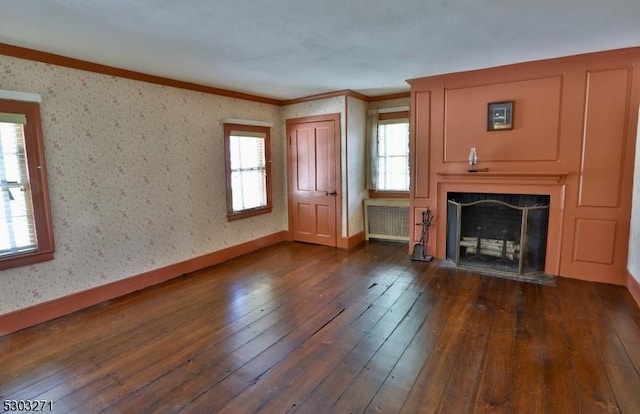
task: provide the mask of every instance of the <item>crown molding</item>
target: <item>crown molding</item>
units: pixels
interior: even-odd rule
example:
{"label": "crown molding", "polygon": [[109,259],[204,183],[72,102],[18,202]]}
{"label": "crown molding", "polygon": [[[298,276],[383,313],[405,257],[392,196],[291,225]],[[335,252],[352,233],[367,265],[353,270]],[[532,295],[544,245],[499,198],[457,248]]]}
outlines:
{"label": "crown molding", "polygon": [[347,97],[351,97],[362,100],[366,102],[370,102],[410,97],[410,92],[397,93],[372,97],[348,89],[346,90],[342,90],[313,95],[305,97],[282,101],[281,105],[288,105],[311,101],[343,96]]}
{"label": "crown molding", "polygon": [[405,98],[409,98],[411,94],[408,90],[407,92],[396,93],[392,94],[383,95],[370,97],[368,99],[369,102],[374,102],[378,101],[396,99]]}
{"label": "crown molding", "polygon": [[281,104],[284,105],[289,105],[311,101],[331,98],[336,97],[346,97],[348,96],[366,101],[368,101],[368,97],[364,95],[351,90],[341,90],[312,95],[304,97],[286,100],[283,100]]}
{"label": "crown molding", "polygon": [[36,50],[0,43],[0,54],[49,64],[129,79],[178,88],[223,96],[232,98],[241,99],[275,105],[282,105],[280,100],[244,93],[187,82],[114,67]]}
{"label": "crown molding", "polygon": [[441,81],[446,79],[449,83],[453,79],[465,79],[472,76],[475,77],[480,73],[484,74],[499,75],[503,74],[508,71],[510,73],[516,73],[520,70],[538,70],[542,68],[546,68],[550,65],[598,60],[628,56],[640,56],[640,47],[635,46],[624,48],[591,52],[573,55],[519,62],[496,66],[443,74],[436,74],[424,77],[409,79],[405,81],[413,88],[422,84],[428,84],[434,81]]}
{"label": "crown molding", "polygon": [[356,98],[368,102],[409,97],[409,92],[377,96],[371,97],[348,89],[324,93],[295,99],[281,100],[240,92],[183,81],[105,65],[33,49],[0,43],[0,55],[8,56],[80,70],[155,84],[228,97],[281,106],[341,96]]}

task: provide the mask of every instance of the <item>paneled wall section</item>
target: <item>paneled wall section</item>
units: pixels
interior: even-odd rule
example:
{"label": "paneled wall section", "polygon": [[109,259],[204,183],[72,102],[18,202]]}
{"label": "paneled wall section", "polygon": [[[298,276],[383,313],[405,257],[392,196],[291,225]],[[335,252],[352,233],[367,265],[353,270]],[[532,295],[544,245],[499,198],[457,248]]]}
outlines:
{"label": "paneled wall section", "polygon": [[[640,91],[636,70],[640,60],[640,49],[632,48],[411,80],[413,125],[412,148],[414,155],[412,173],[413,186],[411,196],[414,225],[424,207],[435,211],[437,224],[430,231],[430,253],[438,257],[444,257],[446,193],[458,185],[482,191],[531,192],[553,194],[551,211],[555,218],[550,226],[551,239],[547,247],[554,250],[546,258],[557,258],[557,264],[548,263],[547,270],[563,276],[619,284],[625,284],[628,248],[635,146]],[[487,131],[487,104],[500,101],[514,101],[513,130]],[[477,167],[488,172],[467,173],[470,147],[477,147],[479,161]],[[541,182],[538,177],[559,177],[557,181]]]}

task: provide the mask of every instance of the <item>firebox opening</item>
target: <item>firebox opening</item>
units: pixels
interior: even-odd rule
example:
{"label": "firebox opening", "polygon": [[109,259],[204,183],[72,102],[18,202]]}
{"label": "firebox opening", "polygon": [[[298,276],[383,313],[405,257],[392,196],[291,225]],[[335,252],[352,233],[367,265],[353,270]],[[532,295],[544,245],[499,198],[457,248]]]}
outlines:
{"label": "firebox opening", "polygon": [[544,272],[550,200],[550,195],[471,193],[448,193],[447,218],[447,240],[446,247],[447,257],[461,267],[484,270],[489,270],[521,275],[532,274]]}

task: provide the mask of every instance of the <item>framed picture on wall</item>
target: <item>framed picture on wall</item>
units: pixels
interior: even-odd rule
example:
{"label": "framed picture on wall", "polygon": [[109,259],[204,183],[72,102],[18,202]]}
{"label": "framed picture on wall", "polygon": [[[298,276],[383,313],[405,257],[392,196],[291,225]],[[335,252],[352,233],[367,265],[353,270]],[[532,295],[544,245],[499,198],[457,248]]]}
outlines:
{"label": "framed picture on wall", "polygon": [[492,131],[509,130],[513,129],[513,117],[514,101],[505,101],[501,102],[488,103],[488,121],[487,130]]}

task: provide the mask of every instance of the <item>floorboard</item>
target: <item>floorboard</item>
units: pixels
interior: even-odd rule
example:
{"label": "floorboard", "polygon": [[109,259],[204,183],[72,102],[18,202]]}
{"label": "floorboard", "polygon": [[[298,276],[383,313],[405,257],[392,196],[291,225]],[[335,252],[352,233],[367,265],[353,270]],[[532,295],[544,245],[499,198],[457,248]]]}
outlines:
{"label": "floorboard", "polygon": [[209,412],[232,413],[442,413],[461,412],[543,413],[640,412],[640,310],[624,287],[559,278],[553,287],[471,273],[409,260],[406,245],[370,241],[348,251],[300,243],[283,243],[0,338],[0,400],[48,400],[56,413],[196,413]]}

